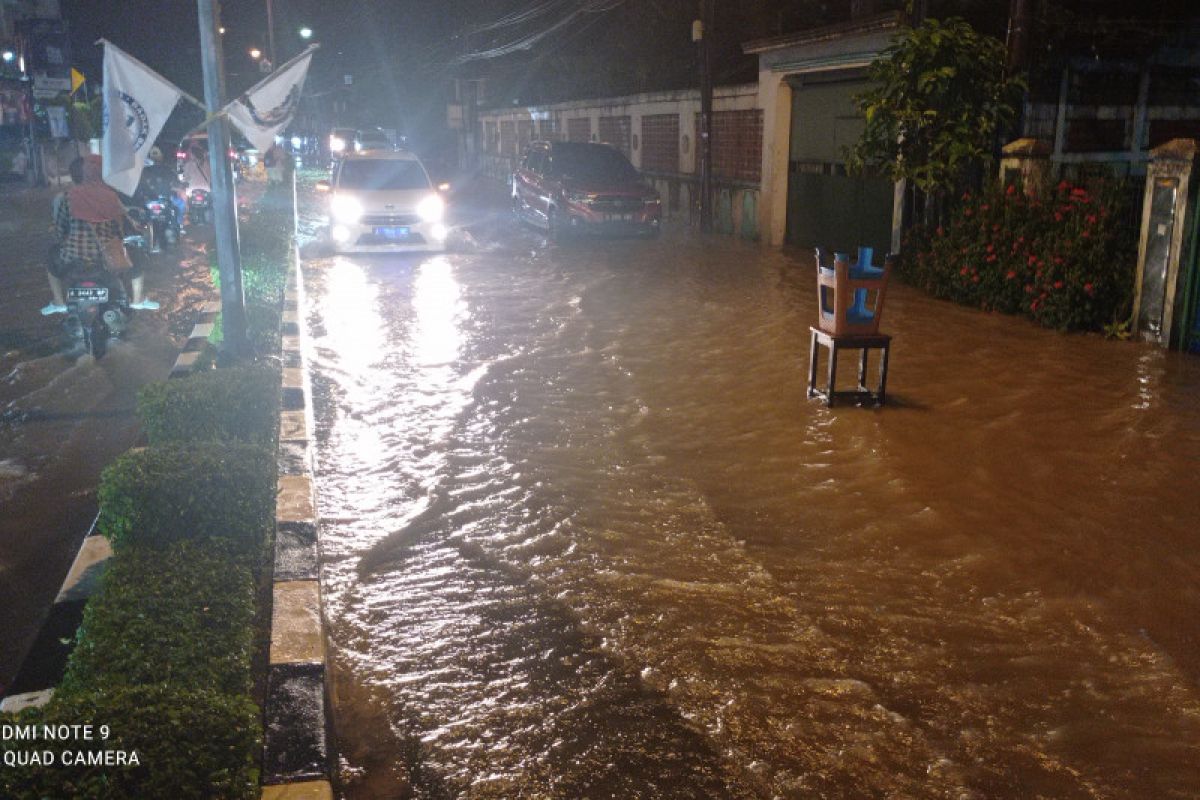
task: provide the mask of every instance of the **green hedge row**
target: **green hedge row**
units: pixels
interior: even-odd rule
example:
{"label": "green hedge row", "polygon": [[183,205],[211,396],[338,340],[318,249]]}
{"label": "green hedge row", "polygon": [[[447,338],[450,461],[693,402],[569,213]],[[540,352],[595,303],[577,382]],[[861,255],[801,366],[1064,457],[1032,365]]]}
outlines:
{"label": "green hedge row", "polygon": [[[151,446],[125,454],[104,471],[99,492],[101,529],[115,547],[97,594],[89,601],[64,680],[47,706],[2,719],[7,724],[108,725],[108,739],[51,743],[5,739],[0,748],[13,753],[0,771],[0,796],[7,800],[175,798],[256,798],[262,740],[261,715],[252,698],[254,649],[259,645],[256,600],[273,526],[276,473],[275,451],[280,385],[278,368],[256,366],[203,373],[143,388],[137,409]],[[287,238],[276,228],[277,275],[259,285],[272,287],[251,320],[275,330],[257,331],[260,340],[278,343],[279,305],[286,268]],[[34,750],[56,760],[56,764],[28,763]]]}
{"label": "green hedge row", "polygon": [[[58,693],[46,707],[28,709],[3,721],[16,725],[93,725],[90,742],[79,735],[62,740],[29,742],[12,738],[0,740],[5,766],[0,771],[0,795],[8,800],[143,800],[166,798],[174,800],[250,800],[258,795],[259,768],[256,762],[262,745],[259,708],[247,697],[157,682],[138,686],[100,687],[84,692]],[[28,764],[35,752],[42,763]]]}
{"label": "green hedge row", "polygon": [[212,442],[174,442],[127,453],[104,470],[99,491],[100,509],[98,528],[110,541],[117,554],[133,546],[157,547],[183,540],[209,540],[236,553],[253,555],[260,552],[273,520],[276,465],[272,452],[263,446]]}
{"label": "green hedge row", "polygon": [[148,384],[138,392],[138,410],[144,431],[151,445],[174,441],[229,440],[274,445],[277,432],[278,395],[280,382],[279,371],[265,367],[234,367],[226,369],[204,371],[184,378]]}
{"label": "green hedge row", "polygon": [[103,590],[88,604],[67,673],[58,692],[84,691],[92,686],[117,687],[164,682],[183,688],[216,690],[228,694],[248,694],[251,688],[250,662],[254,647],[255,583],[250,563],[240,563],[198,541],[183,541],[160,548],[137,548],[113,561],[103,578]]}

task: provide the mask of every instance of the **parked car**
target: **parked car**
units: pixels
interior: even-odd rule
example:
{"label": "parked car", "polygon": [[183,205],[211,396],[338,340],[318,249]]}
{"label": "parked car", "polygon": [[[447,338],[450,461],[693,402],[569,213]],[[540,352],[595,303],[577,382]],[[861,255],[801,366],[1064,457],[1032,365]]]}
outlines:
{"label": "parked car", "polygon": [[345,154],[337,163],[331,180],[317,183],[318,191],[329,192],[330,239],[338,252],[444,251],[448,230],[444,222],[445,201],[432,183],[422,163],[414,154],[404,151],[376,151]]}
{"label": "parked car", "polygon": [[512,179],[512,204],[518,218],[546,230],[551,238],[557,240],[568,234],[590,232],[658,234],[661,224],[661,199],[657,191],[644,182],[636,170],[621,152],[606,144],[538,141],[529,145]]}

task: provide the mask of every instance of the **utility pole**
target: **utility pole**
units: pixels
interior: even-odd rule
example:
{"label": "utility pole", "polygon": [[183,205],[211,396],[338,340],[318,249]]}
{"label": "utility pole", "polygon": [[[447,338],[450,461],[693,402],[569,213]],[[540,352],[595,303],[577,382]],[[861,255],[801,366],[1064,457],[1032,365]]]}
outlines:
{"label": "utility pole", "polygon": [[216,116],[224,104],[225,89],[223,63],[219,32],[219,0],[198,0],[202,66],[205,101],[210,120],[207,126],[213,209],[219,271],[222,308],[223,343],[222,351],[237,358],[249,355],[236,215],[236,200],[228,154],[230,146],[229,124],[225,116]]}
{"label": "utility pole", "polygon": [[697,42],[700,77],[700,96],[701,108],[696,147],[700,177],[700,230],[709,233],[712,229],[712,106],[713,98],[711,44],[711,32],[714,14],[714,0],[700,0],[699,17],[693,24],[693,40]]}
{"label": "utility pole", "polygon": [[272,67],[279,63],[276,60],[275,42],[273,16],[273,5],[272,0],[266,0],[267,28],[267,38],[268,59]]}
{"label": "utility pole", "polygon": [[1009,74],[1015,74],[1020,72],[1026,67],[1030,30],[1031,0],[1011,0],[1008,36],[1008,62]]}

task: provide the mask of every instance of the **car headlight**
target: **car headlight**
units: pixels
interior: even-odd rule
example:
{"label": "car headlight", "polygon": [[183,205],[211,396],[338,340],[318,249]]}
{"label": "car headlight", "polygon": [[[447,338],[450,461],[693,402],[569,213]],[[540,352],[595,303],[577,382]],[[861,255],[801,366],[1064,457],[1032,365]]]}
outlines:
{"label": "car headlight", "polygon": [[445,210],[445,204],[443,200],[439,195],[434,194],[426,197],[419,202],[416,209],[417,213],[422,220],[426,222],[440,222],[443,218]]}
{"label": "car headlight", "polygon": [[330,204],[331,214],[336,221],[346,224],[355,224],[360,220],[364,212],[362,205],[356,198],[346,195],[334,195]]}
{"label": "car headlight", "polygon": [[338,153],[343,152],[346,148],[346,141],[339,137],[334,136],[330,138],[329,147],[332,152]]}

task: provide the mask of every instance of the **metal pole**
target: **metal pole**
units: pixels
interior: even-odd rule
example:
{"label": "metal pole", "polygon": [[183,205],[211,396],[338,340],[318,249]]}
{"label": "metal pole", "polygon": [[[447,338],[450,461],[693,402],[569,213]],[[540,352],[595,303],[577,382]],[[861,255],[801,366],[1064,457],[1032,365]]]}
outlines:
{"label": "metal pole", "polygon": [[[213,208],[222,303],[223,351],[236,357],[249,355],[243,288],[238,241],[235,192],[228,156],[230,137],[227,119],[222,116],[214,116],[207,126]],[[214,115],[223,107],[224,87],[223,56],[220,48],[218,0],[198,0],[198,5],[205,101],[209,115]]]}
{"label": "metal pole", "polygon": [[273,7],[272,0],[266,0],[267,24],[268,46],[268,60],[273,67],[277,64],[276,60],[275,43],[273,16]]}
{"label": "metal pole", "polygon": [[700,162],[699,168],[701,181],[700,192],[700,227],[703,232],[710,232],[712,228],[712,152],[711,143],[713,90],[711,68],[711,30],[713,19],[713,0],[700,0],[700,29],[699,33],[700,89],[701,110],[698,137],[698,154]]}

